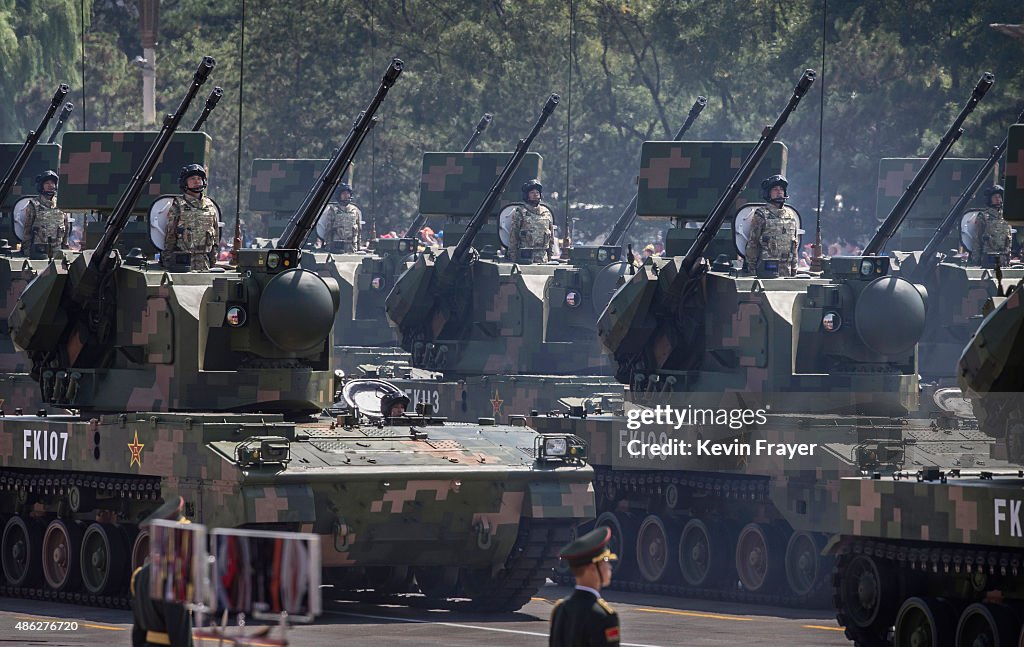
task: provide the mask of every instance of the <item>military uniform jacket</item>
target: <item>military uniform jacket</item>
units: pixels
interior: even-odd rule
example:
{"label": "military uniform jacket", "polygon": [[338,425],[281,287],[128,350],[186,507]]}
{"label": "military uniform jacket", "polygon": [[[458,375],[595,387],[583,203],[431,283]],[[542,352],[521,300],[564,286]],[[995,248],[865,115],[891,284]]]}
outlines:
{"label": "military uniform jacket", "polygon": [[523,205],[517,208],[512,216],[509,233],[509,258],[514,261],[520,259],[520,251],[525,250],[533,250],[533,259],[537,261],[549,261],[553,250],[554,238],[553,231],[554,219],[550,210],[541,203],[537,206]]}
{"label": "military uniform jacket", "polygon": [[56,207],[56,196],[49,198],[40,196],[31,199],[26,210],[25,228],[24,228],[26,248],[30,247],[35,244],[45,244],[51,241],[54,248],[66,247],[68,231],[67,215]]}
{"label": "military uniform jacket", "polygon": [[329,203],[325,209],[322,215],[326,223],[326,237],[324,241],[328,245],[335,242],[341,242],[350,244],[354,250],[361,248],[361,227],[362,217],[361,210],[351,202],[345,206],[338,203]]}
{"label": "military uniform jacket", "polygon": [[590,647],[620,644],[620,631],[617,613],[601,598],[589,590],[577,588],[571,596],[558,601],[552,609],[549,647]]}
{"label": "military uniform jacket", "polygon": [[781,276],[791,276],[795,274],[798,248],[798,222],[795,212],[787,207],[777,209],[770,205],[759,207],[754,213],[746,246],[745,253],[748,271],[752,273],[757,271],[758,263],[762,260],[779,260],[779,272]]}
{"label": "military uniform jacket", "polygon": [[174,263],[176,254],[187,253],[191,255],[191,270],[207,271],[215,260],[214,252],[219,240],[219,226],[215,204],[204,195],[197,198],[184,194],[174,198],[168,212],[162,258],[164,265],[168,266]]}
{"label": "military uniform jacket", "polygon": [[132,647],[154,647],[158,645],[177,647],[193,647],[191,616],[182,604],[172,604],[159,600],[153,600],[150,596],[150,567],[147,563],[133,574],[131,582],[133,619],[132,636]]}
{"label": "military uniform jacket", "polygon": [[972,262],[979,264],[986,255],[1000,255],[1000,265],[1008,264],[1012,240],[1011,241],[1012,232],[1010,226],[1003,217],[1001,208],[989,207],[980,212],[977,222],[979,226],[978,233],[979,248],[972,256]]}

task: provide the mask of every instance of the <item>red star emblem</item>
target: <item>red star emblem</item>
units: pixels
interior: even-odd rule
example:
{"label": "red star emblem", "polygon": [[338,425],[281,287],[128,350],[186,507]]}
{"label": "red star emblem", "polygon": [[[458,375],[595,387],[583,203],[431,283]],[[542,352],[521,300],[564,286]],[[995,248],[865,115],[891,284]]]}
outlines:
{"label": "red star emblem", "polygon": [[138,463],[141,469],[142,451],[145,445],[140,443],[139,443],[137,430],[134,436],[134,442],[127,445],[131,452],[130,467],[136,463]]}
{"label": "red star emblem", "polygon": [[501,405],[503,404],[503,400],[499,396],[497,389],[496,388],[494,398],[489,402],[492,404],[493,414],[496,419],[500,414]]}

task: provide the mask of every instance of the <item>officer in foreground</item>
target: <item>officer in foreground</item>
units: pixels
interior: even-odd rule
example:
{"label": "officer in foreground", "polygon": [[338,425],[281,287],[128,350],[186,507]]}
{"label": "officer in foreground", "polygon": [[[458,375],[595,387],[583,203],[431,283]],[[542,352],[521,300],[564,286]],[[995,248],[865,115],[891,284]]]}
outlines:
{"label": "officer in foreground", "polygon": [[27,254],[46,254],[46,250],[42,249],[36,252],[34,246],[48,246],[51,250],[66,247],[69,227],[67,215],[56,206],[56,196],[59,179],[58,174],[51,169],[35,177],[38,196],[30,200],[25,213],[24,233],[26,237],[24,249]]}
{"label": "officer in foreground", "polygon": [[748,273],[757,274],[763,261],[769,260],[778,262],[778,276],[794,276],[798,259],[798,220],[795,212],[785,205],[788,195],[788,182],[783,175],[774,175],[762,180],[762,198],[768,203],[754,212],[746,245],[745,254]]}
{"label": "officer in foreground", "polygon": [[353,197],[353,188],[347,183],[340,183],[338,191],[338,202],[328,203],[321,217],[325,220],[327,237],[323,241],[329,249],[341,251],[342,249],[357,250],[361,248],[361,232],[362,214],[360,209],[351,202]]}
{"label": "officer in foreground", "polygon": [[985,189],[984,193],[986,206],[980,213],[976,221],[977,225],[977,244],[971,254],[970,262],[977,265],[983,264],[988,258],[997,258],[1000,266],[1005,266],[1009,263],[1012,240],[1012,231],[1010,226],[1003,217],[1003,206],[1004,188],[1000,185],[996,184]]}
{"label": "officer in foreground", "polygon": [[610,585],[612,574],[610,561],[618,559],[607,547],[613,533],[608,526],[601,526],[565,546],[559,553],[559,557],[567,561],[576,580],[575,590],[572,595],[556,602],[551,617],[550,647],[574,647],[620,645],[620,630],[617,613],[600,597],[600,589]]}
{"label": "officer in foreground", "polygon": [[[191,614],[182,604],[152,599],[150,595],[150,563],[148,562],[134,571],[131,580],[132,609],[133,613],[132,642],[133,647],[153,647],[158,646],[193,647]],[[139,525],[142,527],[148,526],[151,521],[158,519],[187,522],[183,515],[184,501],[181,497],[173,497]]]}
{"label": "officer in foreground", "polygon": [[207,172],[201,164],[191,164],[183,167],[179,175],[179,186],[183,192],[182,196],[175,197],[169,208],[165,232],[165,238],[161,259],[165,267],[181,264],[180,258],[187,254],[191,271],[207,271],[216,262],[219,237],[219,225],[216,204],[204,194],[207,187]]}
{"label": "officer in foreground", "polygon": [[513,212],[509,230],[508,258],[513,262],[530,258],[538,263],[550,260],[554,250],[554,218],[547,206],[541,204],[543,187],[536,178],[523,184],[521,189],[524,205],[519,207]]}

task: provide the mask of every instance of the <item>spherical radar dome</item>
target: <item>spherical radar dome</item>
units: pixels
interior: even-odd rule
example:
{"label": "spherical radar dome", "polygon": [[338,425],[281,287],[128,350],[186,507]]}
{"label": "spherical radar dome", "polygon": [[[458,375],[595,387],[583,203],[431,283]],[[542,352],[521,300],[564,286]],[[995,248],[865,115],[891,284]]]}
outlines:
{"label": "spherical radar dome", "polygon": [[335,303],[329,288],[322,278],[314,273],[300,269],[292,269],[281,273],[270,280],[262,292],[259,305],[259,319],[263,331],[276,346],[288,352],[297,352],[310,349],[320,344],[328,337],[333,325],[335,313]]}
{"label": "spherical radar dome", "polygon": [[897,355],[911,350],[920,339],[925,326],[926,306],[924,297],[912,283],[897,277],[888,276],[878,278],[865,287],[858,300],[855,313],[855,328],[862,342],[877,353],[884,355]]}

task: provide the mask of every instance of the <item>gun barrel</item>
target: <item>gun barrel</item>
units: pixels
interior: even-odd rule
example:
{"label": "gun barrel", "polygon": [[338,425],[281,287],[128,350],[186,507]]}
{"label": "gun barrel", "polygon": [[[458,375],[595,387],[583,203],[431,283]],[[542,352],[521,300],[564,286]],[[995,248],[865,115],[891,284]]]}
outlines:
{"label": "gun barrel", "polygon": [[63,128],[67,120],[73,111],[74,109],[74,104],[70,102],[64,104],[64,106],[58,116],[58,120],[47,141],[47,143],[53,143]]}
{"label": "gun barrel", "polygon": [[560,95],[552,93],[547,100],[537,121],[526,138],[520,140],[513,154],[491,187],[467,226],[466,230],[456,245],[452,255],[453,261],[462,261],[468,253],[471,247],[473,240],[483,226],[488,216],[521,163],[532,142],[560,102]]}
{"label": "gun barrel", "polygon": [[[620,245],[623,237],[635,221],[637,215],[638,193],[635,192],[630,202],[616,220],[610,233],[606,239],[603,245]],[[698,96],[690,110],[684,123],[676,134],[673,141],[680,141],[706,106],[708,99],[703,96]]]}
{"label": "gun barrel", "polygon": [[484,113],[476,127],[471,137],[463,148],[463,152],[467,152],[472,149],[478,139],[491,122],[493,117],[491,113]]}
{"label": "gun barrel", "polygon": [[35,130],[30,131],[19,152],[0,185],[0,205],[5,201],[18,178],[26,165],[33,150],[37,144],[43,131],[68,93],[70,87],[62,82],[58,87],[44,116]]}
{"label": "gun barrel", "polygon": [[773,125],[765,128],[759,140],[743,162],[723,194],[701,227],[694,241],[683,260],[681,266],[681,276],[688,276],[695,265],[717,234],[731,205],[747,183],[790,115],[810,88],[816,79],[817,73],[811,69],[806,69],[795,87],[788,104]]}
{"label": "gun barrel", "polygon": [[216,107],[223,95],[223,89],[219,86],[215,86],[210,95],[209,95],[203,110],[200,116],[192,128],[192,131],[199,131],[202,126],[205,122],[212,111]]}
{"label": "gun barrel", "polygon": [[[175,112],[166,116],[163,125],[136,171],[112,211],[105,224],[104,230],[93,252],[89,265],[88,271],[96,281],[112,270],[117,261],[111,254],[121,233],[127,224],[133,209],[144,188],[149,182],[153,172],[167,146],[194,98],[216,64],[214,58],[205,56],[199,65],[188,90]],[[81,288],[77,293],[76,298],[80,303],[91,297],[98,284],[93,284],[92,280],[86,280],[81,283]]]}
{"label": "gun barrel", "polygon": [[305,240],[318,221],[321,212],[343,176],[370,129],[374,123],[374,116],[391,88],[403,70],[405,64],[400,59],[394,58],[391,62],[373,98],[368,106],[359,116],[342,146],[338,149],[329,161],[327,165],[287,224],[279,240],[278,246],[283,249],[297,249]]}
{"label": "gun barrel", "polygon": [[[993,148],[990,155],[951,208],[928,242],[922,254],[920,262],[915,269],[911,278],[912,282],[922,282],[938,263],[938,257],[939,247],[958,222],[968,204],[1004,153],[1008,144],[1008,137],[1004,137],[1001,143]],[[1024,123],[1024,110],[1018,116],[1015,123]]]}
{"label": "gun barrel", "polygon": [[864,250],[864,255],[875,255],[880,254],[902,223],[941,162],[954,144],[963,133],[961,126],[994,83],[994,74],[985,72],[972,92],[972,96],[968,101],[913,179],[899,200],[876,231]]}

